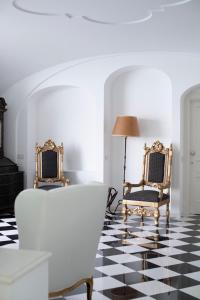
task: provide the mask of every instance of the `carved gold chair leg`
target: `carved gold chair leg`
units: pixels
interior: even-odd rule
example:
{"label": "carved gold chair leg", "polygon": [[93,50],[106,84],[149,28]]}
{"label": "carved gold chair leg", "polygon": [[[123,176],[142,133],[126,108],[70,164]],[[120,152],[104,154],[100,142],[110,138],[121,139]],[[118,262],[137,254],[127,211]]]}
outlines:
{"label": "carved gold chair leg", "polygon": [[168,225],[169,223],[170,213],[169,204],[169,202],[166,206],[166,221]]}
{"label": "carved gold chair leg", "polygon": [[93,286],[93,278],[91,278],[86,281],[87,291],[87,300],[92,300],[92,296]]}
{"label": "carved gold chair leg", "polygon": [[[144,223],[144,215],[142,210],[141,217],[141,222]],[[142,206],[139,207],[142,209]]]}
{"label": "carved gold chair leg", "polygon": [[155,225],[158,226],[160,214],[159,208],[155,208],[154,213]]}
{"label": "carved gold chair leg", "polygon": [[125,209],[124,222],[126,222],[128,218],[128,212],[129,210],[127,204],[125,204]]}
{"label": "carved gold chair leg", "polygon": [[140,206],[141,212],[141,224],[144,224],[144,215],[142,210],[142,206]]}

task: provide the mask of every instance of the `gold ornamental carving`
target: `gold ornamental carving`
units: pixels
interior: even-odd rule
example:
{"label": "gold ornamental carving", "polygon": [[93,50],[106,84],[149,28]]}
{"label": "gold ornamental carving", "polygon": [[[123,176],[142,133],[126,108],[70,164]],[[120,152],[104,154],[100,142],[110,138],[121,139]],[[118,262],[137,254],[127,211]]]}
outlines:
{"label": "gold ornamental carving", "polygon": [[133,215],[146,216],[154,216],[154,210],[149,210],[143,207],[138,207],[131,209],[129,208],[127,212],[129,216]]}
{"label": "gold ornamental carving", "polygon": [[151,150],[157,152],[161,152],[162,151],[164,147],[162,143],[158,140],[154,142],[151,148]]}

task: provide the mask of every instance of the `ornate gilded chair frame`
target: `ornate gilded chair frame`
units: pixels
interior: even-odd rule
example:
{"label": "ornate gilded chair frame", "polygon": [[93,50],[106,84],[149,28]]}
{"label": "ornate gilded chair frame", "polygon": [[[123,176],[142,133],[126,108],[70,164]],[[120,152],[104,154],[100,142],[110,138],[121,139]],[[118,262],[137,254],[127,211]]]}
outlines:
{"label": "ornate gilded chair frame", "polygon": [[[66,186],[69,184],[69,180],[64,177],[63,168],[63,156],[64,152],[63,147],[63,143],[61,143],[61,146],[56,146],[56,144],[50,139],[44,143],[44,146],[39,146],[37,143],[35,148],[36,164],[36,171],[34,183],[34,188],[38,188],[40,182],[53,183],[60,182],[64,185],[62,186]],[[43,152],[49,151],[49,150],[57,153],[57,176],[52,178],[47,178],[42,176],[43,172],[42,171],[42,156]]]}
{"label": "ornate gilded chair frame", "polygon": [[[140,215],[143,223],[144,216],[153,216],[155,219],[155,225],[158,225],[160,214],[159,207],[166,204],[166,213],[167,223],[169,222],[170,210],[169,211],[170,195],[171,174],[172,156],[173,153],[171,144],[169,148],[165,148],[160,141],[155,141],[151,147],[147,147],[145,143],[144,148],[143,171],[142,180],[137,184],[132,184],[128,182],[124,183],[125,193],[130,193],[132,188],[137,187],[142,187],[142,190],[144,190],[144,186],[149,186],[154,188],[159,191],[159,195],[160,201],[158,202],[152,201],[146,202],[148,201],[134,200],[129,200],[123,199],[122,203],[125,205],[125,220],[127,220],[128,215]],[[151,182],[148,180],[149,176],[149,162],[150,154],[155,152],[160,153],[165,155],[164,170],[163,182]],[[168,199],[162,199],[165,189],[169,196]],[[131,209],[127,205],[134,206],[138,206],[138,207]],[[153,209],[147,209],[144,207],[150,207]]]}

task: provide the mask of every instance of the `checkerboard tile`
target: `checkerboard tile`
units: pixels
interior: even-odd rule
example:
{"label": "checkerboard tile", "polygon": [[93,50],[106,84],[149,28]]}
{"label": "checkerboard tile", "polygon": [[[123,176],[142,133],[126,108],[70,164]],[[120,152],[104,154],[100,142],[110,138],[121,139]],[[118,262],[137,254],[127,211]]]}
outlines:
{"label": "checkerboard tile", "polygon": [[181,291],[187,294],[197,298],[197,300],[199,296],[200,298],[200,285],[197,285],[195,286],[181,289]]}
{"label": "checkerboard tile", "polygon": [[187,273],[189,274],[183,274],[188,277],[196,280],[200,282],[200,271],[196,271],[198,272]]}
{"label": "checkerboard tile", "polygon": [[[66,300],[82,300],[86,299],[86,295],[84,294],[78,294],[80,295],[75,295],[63,298]],[[110,299],[106,297],[98,292],[93,292],[92,299],[95,300],[107,300]]]}
{"label": "checkerboard tile", "polygon": [[168,239],[170,240],[160,241],[160,244],[165,245],[169,247],[173,247],[186,245],[189,243],[182,240]]}
{"label": "checkerboard tile", "polygon": [[150,296],[163,292],[163,293],[168,292],[175,290],[174,288],[166,284],[153,280],[155,281],[151,281],[143,282],[131,285],[131,287],[132,287],[140,291],[141,292],[145,293],[145,294]]}
{"label": "checkerboard tile", "polygon": [[165,247],[167,248],[160,249],[156,249],[152,250],[154,251],[161,254],[168,256],[179,254],[182,254],[186,252],[187,251],[176,249],[178,248],[169,247]]}
{"label": "checkerboard tile", "polygon": [[162,257],[159,257],[155,258],[147,259],[147,261],[162,267],[173,265],[180,264],[183,262],[179,260],[171,257],[165,256]]}
{"label": "checkerboard tile", "polygon": [[96,291],[100,291],[104,290],[111,289],[124,286],[125,284],[111,277],[107,276],[106,277],[94,278],[94,290]]}
{"label": "checkerboard tile", "polygon": [[137,261],[141,261],[142,259],[134,255],[128,254],[120,254],[118,255],[114,255],[110,256],[110,259],[117,263],[121,264],[124,263],[132,262]]}
{"label": "checkerboard tile", "polygon": [[[198,214],[185,217],[179,219],[171,218],[169,226],[166,226],[165,218],[161,217],[159,226],[155,227],[152,218],[146,218],[144,225],[140,225],[140,218],[136,217],[131,217],[124,224],[123,217],[119,214],[106,218],[99,242],[94,273],[94,285],[93,300],[119,299],[156,300],[191,300],[200,299],[200,215]],[[10,215],[0,215],[0,247],[18,249],[18,236],[17,227],[14,216]],[[60,299],[69,300],[87,300],[85,286],[81,286]]]}
{"label": "checkerboard tile", "polygon": [[200,256],[200,249],[199,251],[195,251],[191,252],[192,254]]}
{"label": "checkerboard tile", "polygon": [[196,266],[200,268],[200,260],[195,260],[197,261],[189,262],[189,264]]}
{"label": "checkerboard tile", "polygon": [[177,276],[178,274],[177,272],[169,270],[168,268],[160,267],[158,268],[148,269],[139,271],[140,273],[150,277],[157,280],[165,278],[170,278],[174,276]]}

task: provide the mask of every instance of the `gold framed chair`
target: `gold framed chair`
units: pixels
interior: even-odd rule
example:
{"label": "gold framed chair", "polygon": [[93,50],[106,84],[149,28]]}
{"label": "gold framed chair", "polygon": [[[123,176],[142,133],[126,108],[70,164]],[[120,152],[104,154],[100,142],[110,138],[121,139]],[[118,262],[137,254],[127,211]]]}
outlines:
{"label": "gold framed chair", "polygon": [[[160,214],[159,207],[165,205],[166,205],[166,217],[167,223],[169,222],[170,210],[169,211],[170,197],[171,171],[172,159],[173,152],[171,144],[169,148],[165,148],[160,141],[155,141],[151,147],[144,146],[143,174],[142,179],[138,184],[132,184],[128,182],[124,183],[125,193],[122,203],[125,207],[125,222],[129,215],[140,215],[143,223],[144,216],[153,216],[155,220],[155,225],[158,225]],[[137,188],[135,187],[140,187],[143,189],[135,192],[131,192],[132,188]],[[138,206],[134,208],[130,208],[130,206]],[[149,189],[145,189],[145,187],[150,187]]]}
{"label": "gold framed chair", "polygon": [[56,146],[56,144],[50,139],[45,142],[43,146],[39,146],[37,143],[35,148],[36,162],[36,172],[34,182],[34,188],[41,188],[47,190],[48,190],[63,186],[67,186],[69,184],[69,180],[64,177],[63,166],[63,157],[64,153],[63,144],[62,142],[60,146]]}

